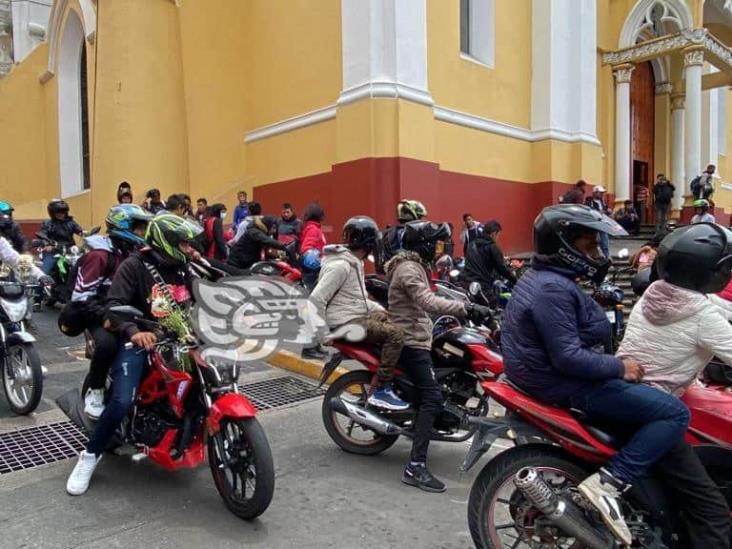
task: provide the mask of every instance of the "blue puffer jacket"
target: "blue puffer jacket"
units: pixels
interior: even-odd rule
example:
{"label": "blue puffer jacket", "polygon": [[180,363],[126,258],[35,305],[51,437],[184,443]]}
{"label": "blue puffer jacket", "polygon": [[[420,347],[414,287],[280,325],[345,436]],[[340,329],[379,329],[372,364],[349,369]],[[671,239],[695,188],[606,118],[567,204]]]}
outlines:
{"label": "blue puffer jacket", "polygon": [[567,397],[599,381],[623,377],[622,361],[612,355],[601,354],[611,335],[611,327],[602,308],[590,297],[583,293],[573,280],[574,275],[571,271],[534,259],[532,266],[517,283],[503,317],[501,342],[506,374],[510,381],[523,390],[548,403],[566,405]]}

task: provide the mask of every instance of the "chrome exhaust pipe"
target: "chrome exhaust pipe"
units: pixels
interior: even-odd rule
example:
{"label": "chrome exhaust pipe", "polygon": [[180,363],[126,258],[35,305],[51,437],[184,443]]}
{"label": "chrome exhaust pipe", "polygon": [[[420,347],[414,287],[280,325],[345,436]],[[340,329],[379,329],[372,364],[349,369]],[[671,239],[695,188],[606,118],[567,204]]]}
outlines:
{"label": "chrome exhaust pipe", "polygon": [[568,502],[558,496],[547,484],[533,467],[525,467],[518,471],[514,478],[514,484],[529,502],[552,522],[568,535],[575,538],[593,549],[606,549],[613,546],[614,539],[609,532],[604,533],[598,530],[587,521],[580,509],[575,506],[573,502]]}
{"label": "chrome exhaust pipe", "polygon": [[334,397],[330,401],[331,408],[338,412],[348,416],[354,421],[359,424],[368,427],[381,434],[386,435],[398,435],[403,433],[403,429],[394,423],[353,403],[347,402],[338,397]]}

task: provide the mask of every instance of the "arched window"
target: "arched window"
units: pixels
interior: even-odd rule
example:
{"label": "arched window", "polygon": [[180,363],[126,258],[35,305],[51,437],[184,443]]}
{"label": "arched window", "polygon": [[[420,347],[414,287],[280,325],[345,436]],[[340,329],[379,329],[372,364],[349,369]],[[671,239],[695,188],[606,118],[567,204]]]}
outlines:
{"label": "arched window", "polygon": [[61,196],[69,196],[90,188],[87,75],[87,65],[86,46],[83,29],[80,19],[73,10],[69,10],[64,26],[60,44],[58,62],[58,100],[59,152],[61,187]]}

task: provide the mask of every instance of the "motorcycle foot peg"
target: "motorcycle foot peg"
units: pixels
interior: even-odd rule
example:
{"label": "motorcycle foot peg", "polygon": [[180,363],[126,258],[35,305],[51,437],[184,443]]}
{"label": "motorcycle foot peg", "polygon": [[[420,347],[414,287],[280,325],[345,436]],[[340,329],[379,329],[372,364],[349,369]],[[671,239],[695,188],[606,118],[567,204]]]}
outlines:
{"label": "motorcycle foot peg", "polygon": [[144,453],[140,452],[141,453],[132,454],[131,459],[133,463],[138,463],[148,458],[148,455]]}

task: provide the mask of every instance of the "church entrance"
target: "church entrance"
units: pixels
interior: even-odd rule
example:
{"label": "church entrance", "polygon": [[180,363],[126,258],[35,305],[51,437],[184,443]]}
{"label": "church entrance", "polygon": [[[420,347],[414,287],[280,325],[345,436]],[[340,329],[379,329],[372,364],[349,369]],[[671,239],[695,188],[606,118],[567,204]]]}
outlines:
{"label": "church entrance", "polygon": [[645,62],[637,65],[632,74],[630,98],[631,108],[631,171],[632,197],[635,202],[638,195],[638,187],[644,187],[648,193],[648,199],[644,208],[636,202],[636,207],[643,223],[650,223],[653,208],[651,191],[654,180],[655,112],[655,81],[652,67],[650,62]]}

